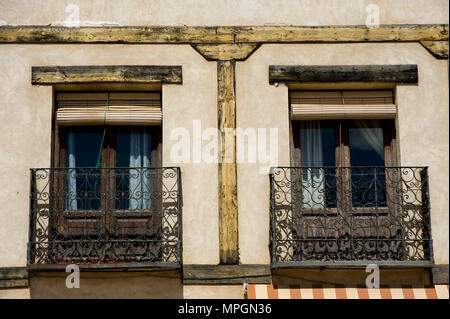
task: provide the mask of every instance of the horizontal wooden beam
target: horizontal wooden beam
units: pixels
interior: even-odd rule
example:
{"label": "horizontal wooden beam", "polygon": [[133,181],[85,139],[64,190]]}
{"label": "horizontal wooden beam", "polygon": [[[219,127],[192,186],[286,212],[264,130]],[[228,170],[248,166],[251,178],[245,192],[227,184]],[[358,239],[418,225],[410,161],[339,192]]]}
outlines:
{"label": "horizontal wooden beam", "polygon": [[271,65],[269,68],[269,81],[271,84],[279,82],[309,82],[313,83],[328,82],[376,82],[405,83],[418,83],[418,78],[417,65],[347,65],[333,66],[303,65]]}
{"label": "horizontal wooden beam", "polygon": [[156,43],[173,43],[177,44],[202,43],[233,43],[234,37],[231,30],[222,28],[210,27],[177,27],[173,26],[163,27],[142,27],[138,26],[120,27],[113,27],[109,26],[101,27],[81,27],[77,28],[41,26],[2,26],[0,29],[0,43]]}
{"label": "horizontal wooden beam", "polygon": [[115,65],[111,66],[38,66],[32,67],[32,85],[46,85],[76,83],[167,83],[182,83],[182,71],[181,66],[150,66],[128,65]]}
{"label": "horizontal wooden beam", "polygon": [[236,27],[234,30],[236,34],[235,39],[236,42],[260,42],[264,43],[283,42],[365,42],[392,41],[413,41],[436,40],[448,40],[448,25],[381,25],[378,27],[359,26],[319,26],[307,27],[289,26],[279,27],[275,26],[269,27]]}
{"label": "horizontal wooden beam", "polygon": [[395,41],[448,41],[448,25],[434,24],[424,25],[381,25],[377,27],[368,27],[364,25],[350,26],[242,26],[220,27],[188,27],[172,26],[150,27],[139,26],[117,27],[113,26],[95,27],[81,27],[77,28],[67,27],[35,26],[0,26],[0,43],[136,43],[175,44],[240,43],[309,43],[332,42],[362,42]]}
{"label": "horizontal wooden beam", "polygon": [[271,271],[269,265],[183,265],[183,284],[231,284],[254,283],[267,284],[271,282]]}

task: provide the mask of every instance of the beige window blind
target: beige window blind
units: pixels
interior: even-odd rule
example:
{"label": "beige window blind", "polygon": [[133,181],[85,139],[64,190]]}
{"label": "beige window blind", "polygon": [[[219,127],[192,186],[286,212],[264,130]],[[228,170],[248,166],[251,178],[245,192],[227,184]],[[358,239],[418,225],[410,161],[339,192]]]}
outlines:
{"label": "beige window blind", "polygon": [[332,119],[388,119],[395,118],[396,114],[396,108],[392,90],[378,90],[376,91],[290,91],[291,115],[292,120],[309,120]]}
{"label": "beige window blind", "polygon": [[56,120],[59,125],[103,125],[104,121],[107,125],[161,125],[162,120],[161,103],[161,94],[157,92],[149,93],[109,93],[109,99],[108,108],[105,122],[105,111],[108,93],[58,93],[56,97],[57,103]]}

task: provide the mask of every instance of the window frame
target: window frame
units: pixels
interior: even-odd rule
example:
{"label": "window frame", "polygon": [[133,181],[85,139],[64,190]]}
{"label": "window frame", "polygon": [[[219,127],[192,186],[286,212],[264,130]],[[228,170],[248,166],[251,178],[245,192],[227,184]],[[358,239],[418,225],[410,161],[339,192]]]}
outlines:
{"label": "window frame", "polygon": [[[50,223],[53,229],[49,239],[56,238],[61,235],[66,236],[78,236],[77,232],[66,235],[59,230],[70,227],[70,222],[79,220],[80,215],[86,217],[85,227],[92,229],[88,224],[89,220],[97,224],[98,233],[93,234],[91,230],[81,230],[80,235],[88,236],[93,235],[103,236],[107,231],[111,231],[119,223],[124,236],[131,235],[142,235],[140,230],[132,230],[142,228],[148,232],[157,234],[156,241],[162,234],[158,230],[162,224],[162,198],[152,199],[151,209],[139,210],[116,209],[116,198],[108,198],[101,196],[99,210],[68,210],[65,205],[66,184],[64,179],[55,177],[50,179],[50,188],[60,194],[50,205],[52,211],[61,213],[57,215],[50,212]],[[162,168],[162,125],[147,126],[117,125],[58,125],[56,118],[57,107],[55,103],[53,112],[52,129],[52,168],[63,171],[67,166],[67,157],[66,136],[72,126],[82,131],[98,130],[102,134],[106,126],[106,132],[101,154],[101,167],[108,169],[110,178],[102,172],[100,188],[100,194],[115,193],[116,143],[117,133],[132,127],[139,128],[145,127],[150,134],[151,141],[150,152],[150,168]],[[158,193],[162,188],[161,178],[151,178],[151,189],[156,189]],[[142,224],[149,223],[151,228],[141,227],[136,224],[136,220],[140,220]],[[93,155],[97,158],[98,153]],[[122,169],[127,167],[119,167]]]}

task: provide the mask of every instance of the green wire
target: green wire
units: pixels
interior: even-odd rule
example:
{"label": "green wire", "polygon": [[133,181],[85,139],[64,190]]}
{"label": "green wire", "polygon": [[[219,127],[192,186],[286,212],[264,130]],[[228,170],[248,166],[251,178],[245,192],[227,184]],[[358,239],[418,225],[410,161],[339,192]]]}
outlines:
{"label": "green wire", "polygon": [[[106,116],[109,104],[109,92],[107,95],[107,99],[105,111],[104,116],[104,127],[102,139],[101,144],[99,150],[98,156],[97,163],[95,166],[96,169],[100,169],[102,165],[101,162],[101,154],[103,146],[106,133]],[[100,233],[100,230],[99,225],[100,219],[96,224],[97,231],[98,235],[99,240],[101,235]],[[96,192],[97,186],[97,180],[96,178],[95,183],[94,189]]]}
{"label": "green wire", "polygon": [[98,155],[98,159],[95,168],[98,169],[101,167],[101,154],[104,142],[104,140],[106,132],[106,116],[109,104],[109,94],[108,92],[106,106],[104,114],[104,127],[102,139]]}

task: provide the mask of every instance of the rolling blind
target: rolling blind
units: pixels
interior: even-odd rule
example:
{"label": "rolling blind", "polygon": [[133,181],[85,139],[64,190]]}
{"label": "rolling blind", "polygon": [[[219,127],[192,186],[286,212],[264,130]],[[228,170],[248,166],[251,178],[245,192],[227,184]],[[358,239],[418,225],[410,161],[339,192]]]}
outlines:
{"label": "rolling blind", "polygon": [[308,120],[331,119],[391,119],[396,117],[396,108],[392,90],[380,90],[378,91],[290,91],[291,114],[292,120]]}
{"label": "rolling blind", "polygon": [[157,92],[149,93],[109,93],[109,99],[108,108],[105,121],[105,111],[107,99],[107,93],[58,93],[56,97],[57,103],[56,120],[59,125],[103,125],[104,121],[107,125],[161,125],[162,120],[161,103],[161,94]]}

